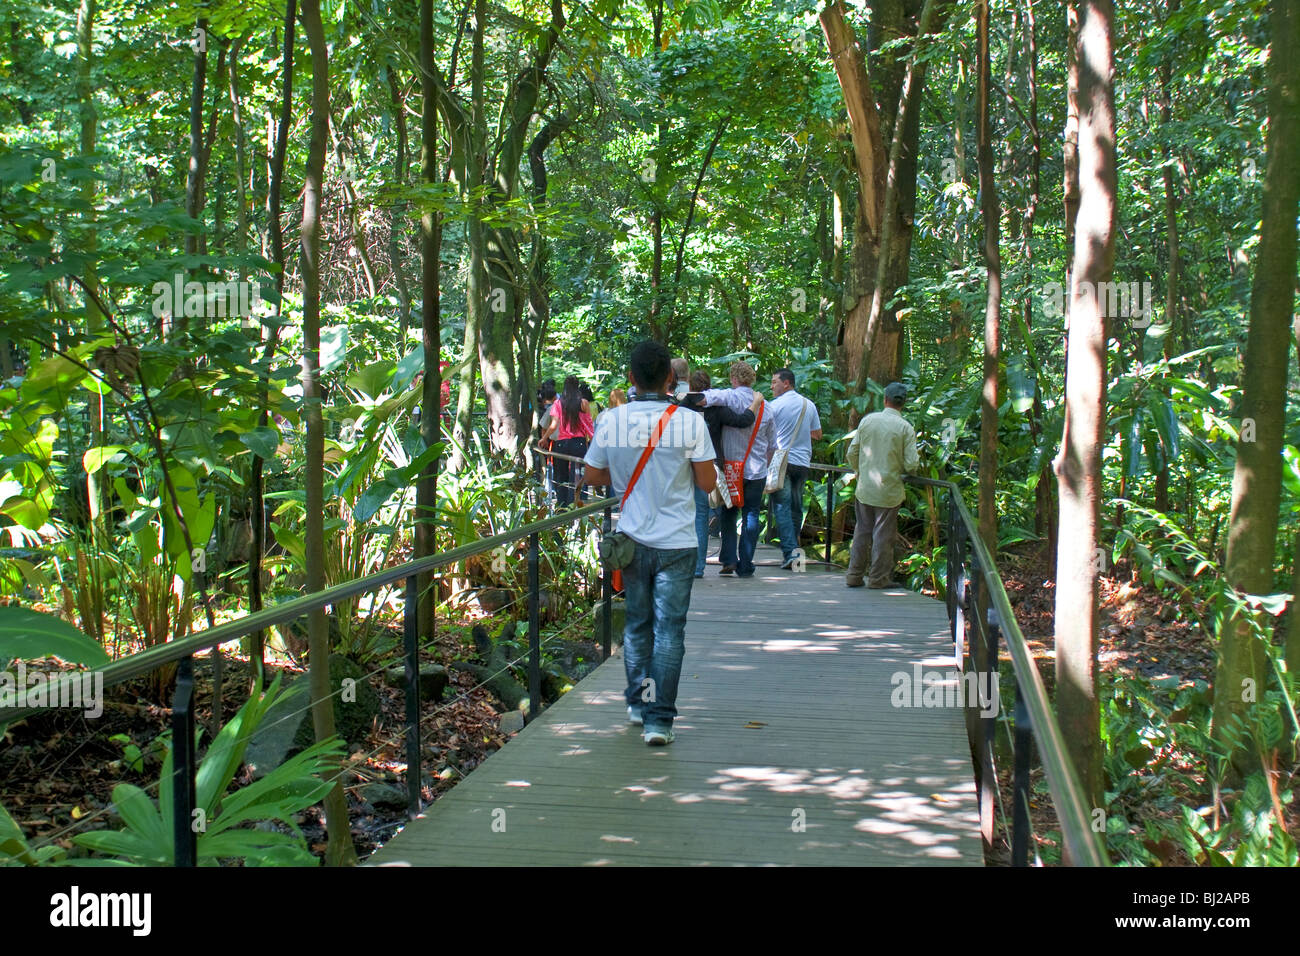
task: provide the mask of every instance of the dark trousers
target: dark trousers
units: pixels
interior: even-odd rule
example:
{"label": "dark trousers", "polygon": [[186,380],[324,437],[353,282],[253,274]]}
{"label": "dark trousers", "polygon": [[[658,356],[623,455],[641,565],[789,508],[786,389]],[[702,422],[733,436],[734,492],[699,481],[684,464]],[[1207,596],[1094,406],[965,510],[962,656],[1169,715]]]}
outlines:
{"label": "dark trousers", "polygon": [[[576,483],[580,477],[580,465],[558,457],[554,461],[554,479],[558,504],[562,506],[572,505],[575,500],[575,489],[577,504],[582,505],[584,498],[582,487]],[[588,445],[587,438],[579,436],[554,442],[553,450],[557,453],[577,457],[585,456]]]}

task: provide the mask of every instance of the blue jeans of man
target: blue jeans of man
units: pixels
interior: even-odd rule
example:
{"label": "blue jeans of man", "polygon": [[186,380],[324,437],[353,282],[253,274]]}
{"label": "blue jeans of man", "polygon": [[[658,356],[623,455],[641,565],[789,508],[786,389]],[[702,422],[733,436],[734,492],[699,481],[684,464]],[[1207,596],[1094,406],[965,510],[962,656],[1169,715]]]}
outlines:
{"label": "blue jeans of man", "polygon": [[704,572],[708,553],[709,537],[708,531],[709,527],[710,509],[708,503],[708,493],[703,491],[698,485],[694,488],[695,502],[695,525],[698,555],[695,570],[696,576],[701,576]]}
{"label": "blue jeans of man", "polygon": [[[743,486],[744,505],[740,508],[727,508],[721,514],[721,549],[720,560],[723,566],[734,566],[738,576],[747,577],[754,573],[755,567],[753,560],[760,533],[760,515],[763,505],[765,478],[745,479]],[[741,528],[738,542],[736,524],[737,515],[741,517]]]}
{"label": "blue jeans of man", "polygon": [[803,522],[803,487],[807,477],[808,469],[804,466],[788,464],[785,483],[781,490],[772,494],[776,522],[784,560],[790,559],[795,548],[799,547],[799,535]]}
{"label": "blue jeans of man", "polygon": [[628,705],[642,712],[644,733],[670,730],[677,714],[676,701],[684,649],[684,631],[689,607],[697,549],[655,549],[636,543],[632,562],[622,570],[626,616],[623,650],[627,680],[625,696]]}

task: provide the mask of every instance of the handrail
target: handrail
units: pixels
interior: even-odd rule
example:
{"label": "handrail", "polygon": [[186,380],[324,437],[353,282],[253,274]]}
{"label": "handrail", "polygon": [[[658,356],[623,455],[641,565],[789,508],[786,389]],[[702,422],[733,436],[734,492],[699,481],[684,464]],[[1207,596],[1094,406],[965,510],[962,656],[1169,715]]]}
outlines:
{"label": "handrail", "polygon": [[534,442],[529,447],[542,455],[550,457],[557,458],[580,464],[586,464],[585,458],[574,456],[539,447],[541,446]]}
{"label": "handrail", "polygon": [[[157,645],[82,673],[102,674],[104,687],[113,686],[144,675],[164,665],[177,662],[196,653],[240,638],[260,630],[300,618],[326,606],[375,590],[522,539],[570,524],[576,520],[600,513],[617,502],[616,498],[605,498],[579,508],[568,510],[522,527],[433,555],[410,561],[319,591],[309,593],[201,631],[179,640]],[[45,705],[0,710],[4,723],[12,723],[51,708]]]}
{"label": "handrail", "polygon": [[946,489],[964,527],[1000,630],[1005,634],[1017,682],[1018,698],[1023,700],[1046,774],[1050,794],[1057,809],[1063,838],[1072,860],[1079,865],[1103,866],[1108,864],[1104,843],[1089,825],[1090,815],[1076,769],[1067,754],[1062,734],[1048,703],[1046,691],[1016,618],[995,563],[957,486],[951,481],[906,475],[902,478],[906,484]]}

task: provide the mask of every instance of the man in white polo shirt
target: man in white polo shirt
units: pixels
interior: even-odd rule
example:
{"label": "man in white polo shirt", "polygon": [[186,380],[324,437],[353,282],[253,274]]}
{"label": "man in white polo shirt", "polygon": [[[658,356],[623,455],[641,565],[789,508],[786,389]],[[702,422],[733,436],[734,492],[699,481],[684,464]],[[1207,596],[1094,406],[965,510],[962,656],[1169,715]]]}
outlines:
{"label": "man in white polo shirt", "polygon": [[788,449],[785,484],[771,495],[783,556],[782,569],[792,569],[795,561],[794,550],[799,547],[799,535],[803,522],[803,489],[811,462],[812,442],[822,438],[822,427],[817,409],[813,403],[795,390],[795,374],[790,368],[781,368],[772,375],[771,386],[774,397],[770,403],[773,412],[777,449]]}
{"label": "man in white polo shirt", "polygon": [[[695,524],[695,486],[710,492],[715,486],[714,451],[703,417],[666,401],[674,377],[667,348],[648,340],[635,347],[630,356],[630,376],[638,394],[632,402],[606,410],[596,423],[594,438],[586,456],[585,484],[610,486],[623,499],[617,528],[635,542],[634,557],[621,573],[627,602],[623,649],[627,679],[625,695],[630,721],[641,724],[647,745],[672,743],[675,705],[684,651],[684,633],[697,555]],[[660,435],[633,486],[628,487],[654,434]]]}

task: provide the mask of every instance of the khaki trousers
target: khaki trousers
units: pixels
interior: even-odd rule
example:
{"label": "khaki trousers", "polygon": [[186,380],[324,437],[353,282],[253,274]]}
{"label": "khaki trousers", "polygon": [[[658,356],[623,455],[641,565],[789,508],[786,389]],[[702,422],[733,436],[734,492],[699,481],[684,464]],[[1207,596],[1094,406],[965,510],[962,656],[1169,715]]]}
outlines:
{"label": "khaki trousers", "polygon": [[867,583],[871,587],[885,587],[891,582],[895,558],[894,545],[898,513],[901,505],[888,508],[869,505],[855,499],[856,524],[852,541],[849,566],[846,575],[847,582],[855,584],[862,581],[870,553],[870,571]]}

